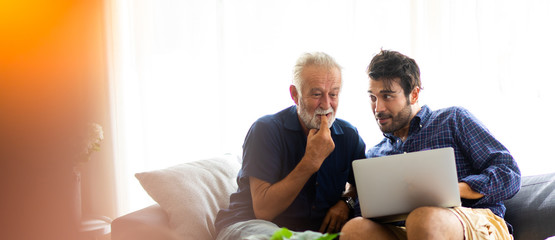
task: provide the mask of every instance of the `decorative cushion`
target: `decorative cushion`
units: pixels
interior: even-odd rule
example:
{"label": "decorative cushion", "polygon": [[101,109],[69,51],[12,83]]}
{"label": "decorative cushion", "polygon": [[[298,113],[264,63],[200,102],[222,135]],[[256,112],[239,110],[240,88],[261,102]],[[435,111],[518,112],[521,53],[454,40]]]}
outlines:
{"label": "decorative cushion", "polygon": [[229,207],[229,196],[237,190],[236,177],[240,167],[239,161],[236,156],[226,155],[225,156],[186,163],[164,169],[134,174],[145,190],[168,214],[170,228],[183,239],[215,239],[215,234],[214,220],[219,209]]}

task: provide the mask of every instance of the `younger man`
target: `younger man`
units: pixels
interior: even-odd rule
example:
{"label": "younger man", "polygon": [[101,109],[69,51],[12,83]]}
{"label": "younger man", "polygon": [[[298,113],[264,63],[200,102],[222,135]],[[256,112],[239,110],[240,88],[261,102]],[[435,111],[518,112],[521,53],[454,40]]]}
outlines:
{"label": "younger man", "polygon": [[467,110],[459,107],[452,107],[433,111],[426,106],[419,107],[418,100],[421,87],[419,67],[414,60],[398,52],[383,50],[373,58],[367,70],[370,79],[369,92],[373,112],[378,125],[385,137],[381,142],[367,152],[367,157],[374,157],[447,147],[454,147],[460,192],[463,207],[450,208],[430,207],[417,208],[408,215],[405,224],[382,224],[361,217],[353,219],[346,223],[342,230],[341,239],[462,239],[512,239],[510,232],[503,218],[505,211],[503,200],[510,198],[520,190],[520,171],[515,161],[507,149]]}

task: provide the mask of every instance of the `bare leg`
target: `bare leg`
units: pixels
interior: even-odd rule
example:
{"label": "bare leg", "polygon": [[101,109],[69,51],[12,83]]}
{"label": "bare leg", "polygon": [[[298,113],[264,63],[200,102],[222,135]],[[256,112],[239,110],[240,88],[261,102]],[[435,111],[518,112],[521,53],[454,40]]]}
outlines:
{"label": "bare leg", "polygon": [[409,239],[431,239],[454,240],[463,240],[464,238],[463,226],[457,216],[448,209],[437,207],[420,207],[410,213],[406,221],[407,235]]}
{"label": "bare leg", "polygon": [[395,235],[388,229],[382,225],[378,223],[372,221],[361,217],[357,217],[348,221],[343,227],[341,231],[340,240],[356,240],[360,239],[369,240],[377,239],[384,240],[392,240],[396,239]]}

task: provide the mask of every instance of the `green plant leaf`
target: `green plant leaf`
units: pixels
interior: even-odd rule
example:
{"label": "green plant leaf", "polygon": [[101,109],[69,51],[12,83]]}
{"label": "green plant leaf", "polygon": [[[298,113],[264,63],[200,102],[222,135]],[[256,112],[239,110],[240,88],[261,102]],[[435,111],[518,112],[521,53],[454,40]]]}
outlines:
{"label": "green plant leaf", "polygon": [[290,239],[293,234],[293,232],[292,232],[286,228],[281,228],[277,230],[276,230],[272,236],[271,236],[270,240],[277,240]]}
{"label": "green plant leaf", "polygon": [[341,233],[335,233],[331,234],[329,233],[323,234],[321,233],[308,230],[303,232],[294,232],[284,227],[275,231],[269,240],[332,240],[336,238]]}
{"label": "green plant leaf", "polygon": [[336,238],[339,234],[340,233],[335,233],[331,234],[327,233],[325,234],[319,238],[317,239],[314,240],[332,240]]}

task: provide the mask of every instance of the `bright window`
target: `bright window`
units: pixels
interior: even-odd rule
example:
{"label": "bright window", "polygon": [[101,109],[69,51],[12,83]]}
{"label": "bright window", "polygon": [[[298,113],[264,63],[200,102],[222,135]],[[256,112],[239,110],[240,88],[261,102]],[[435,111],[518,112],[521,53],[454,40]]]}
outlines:
{"label": "bright window", "polygon": [[555,1],[446,1],[403,0],[391,1],[338,0],[234,1],[210,0],[147,0],[143,1],[117,0],[110,7],[112,51],[113,115],[117,132],[116,161],[120,214],[143,207],[151,201],[132,174],[137,172],[155,169],[225,153],[239,154],[247,130],[258,117],[276,112],[293,104],[288,91],[295,60],[302,52],[323,51],[333,56],[343,67],[343,84],[338,115],[356,126],[368,146],[375,144],[383,137],[372,118],[367,92],[368,84],[365,69],[373,55],[379,52],[380,48],[396,50],[413,57],[421,67],[424,89],[421,93],[421,105],[427,104],[433,109],[455,105],[466,107],[479,118],[514,155],[525,175],[555,171],[555,158],[550,150],[555,132],[552,126],[554,99],[547,94],[555,89],[553,70],[555,51]]}

